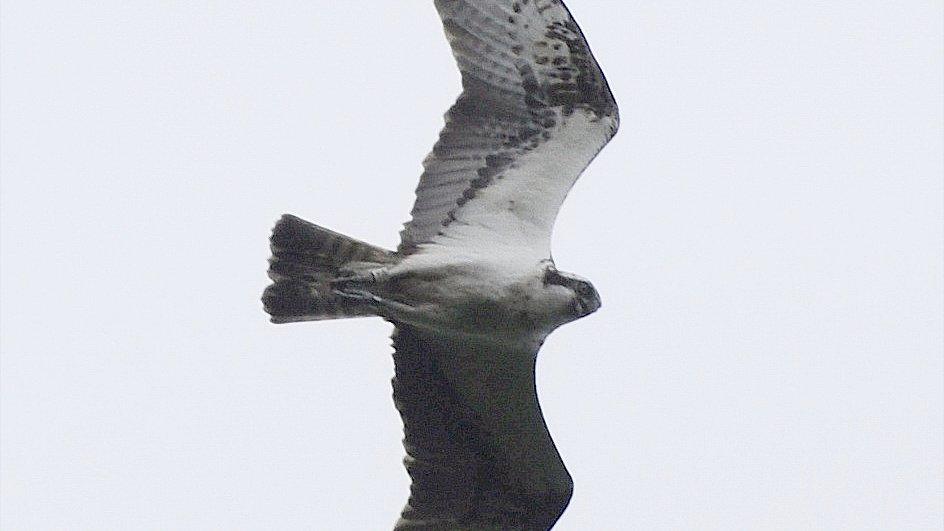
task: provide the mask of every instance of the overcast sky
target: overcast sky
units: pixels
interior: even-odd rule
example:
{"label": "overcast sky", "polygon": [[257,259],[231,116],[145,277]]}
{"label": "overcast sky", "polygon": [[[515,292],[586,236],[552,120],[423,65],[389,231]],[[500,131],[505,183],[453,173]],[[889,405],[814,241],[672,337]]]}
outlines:
{"label": "overcast sky", "polygon": [[[283,211],[391,248],[408,214],[420,167],[460,86],[432,1],[306,2],[100,2],[4,1],[0,13],[2,128],[2,368],[2,515],[2,529],[138,530],[387,529],[407,498],[400,421],[390,398],[390,326],[376,319],[272,326],[261,310],[270,227]],[[539,356],[539,393],[549,425],[576,483],[575,496],[556,529],[938,529],[944,517],[942,483],[942,7],[940,1],[720,2],[569,0],[621,105],[622,130],[577,184],[560,214],[553,244],[557,265],[593,280],[605,301],[601,312],[554,332]]]}

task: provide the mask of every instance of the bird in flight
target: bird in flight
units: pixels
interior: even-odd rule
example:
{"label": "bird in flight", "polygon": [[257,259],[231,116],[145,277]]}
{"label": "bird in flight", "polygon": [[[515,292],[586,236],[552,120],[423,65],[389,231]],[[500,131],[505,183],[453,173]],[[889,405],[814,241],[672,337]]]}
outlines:
{"label": "bird in flight", "polygon": [[405,224],[397,251],[387,251],[286,214],[277,222],[271,237],[270,284],[263,294],[264,307],[275,324],[377,315],[393,324],[394,369],[393,398],[404,424],[405,466],[412,480],[409,499],[394,530],[550,530],[569,503],[574,485],[547,429],[535,391],[535,361],[541,345],[553,329],[597,311],[601,303],[596,289],[585,279],[556,269],[549,250],[554,221],[565,197],[581,173],[618,130],[618,107],[579,27],[561,0],[434,0],[461,74],[463,91],[445,116],[445,126],[424,164],[410,221]]}

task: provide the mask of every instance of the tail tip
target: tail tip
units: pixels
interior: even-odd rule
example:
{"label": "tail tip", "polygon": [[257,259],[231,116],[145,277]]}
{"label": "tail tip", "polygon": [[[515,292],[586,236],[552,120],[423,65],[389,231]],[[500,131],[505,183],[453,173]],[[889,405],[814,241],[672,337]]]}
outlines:
{"label": "tail tip", "polygon": [[265,312],[270,315],[270,320],[275,323],[290,322],[311,314],[317,310],[317,294],[313,292],[311,285],[300,281],[288,280],[277,280],[265,289],[262,296],[262,301]]}

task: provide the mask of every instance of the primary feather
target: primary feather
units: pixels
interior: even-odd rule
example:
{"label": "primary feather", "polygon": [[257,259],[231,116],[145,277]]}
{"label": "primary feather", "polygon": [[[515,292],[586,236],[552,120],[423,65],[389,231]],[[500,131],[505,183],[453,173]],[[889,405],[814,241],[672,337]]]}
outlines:
{"label": "primary feather", "polygon": [[617,105],[581,31],[562,2],[551,0],[436,0],[436,5],[462,76],[463,92],[445,116],[446,125],[431,153],[426,158],[412,215],[401,234],[400,253],[410,253],[421,243],[436,242],[478,246],[513,245],[537,260],[549,256],[552,225],[562,202],[580,174],[615,133],[619,122]]}

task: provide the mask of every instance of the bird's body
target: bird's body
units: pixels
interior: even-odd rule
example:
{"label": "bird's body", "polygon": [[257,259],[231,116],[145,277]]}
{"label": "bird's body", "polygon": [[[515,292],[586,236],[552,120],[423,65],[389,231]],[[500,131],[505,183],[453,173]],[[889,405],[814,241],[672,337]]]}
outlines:
{"label": "bird's body", "polygon": [[444,249],[437,250],[408,257],[394,266],[377,271],[378,281],[369,274],[361,281],[339,281],[336,285],[356,293],[359,287],[377,298],[378,313],[392,320],[462,338],[472,338],[523,347],[538,347],[553,329],[572,320],[575,312],[573,295],[567,288],[557,285],[545,285],[544,280],[548,263],[504,261],[495,256],[473,256]]}
{"label": "bird's body", "polygon": [[398,251],[387,251],[287,215],[273,229],[270,276],[274,281],[263,297],[268,314],[278,323],[377,315],[394,324],[394,400],[404,422],[405,465],[412,479],[411,496],[395,530],[550,529],[567,506],[574,486],[547,429],[537,399],[534,370],[538,350],[553,329],[598,310],[600,297],[588,281],[556,269],[550,254],[550,238],[557,212],[577,178],[616,131],[619,122],[615,101],[576,23],[560,0],[435,0],[462,75],[464,92],[446,115],[446,126],[424,165],[411,220],[404,226]]}

